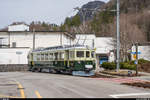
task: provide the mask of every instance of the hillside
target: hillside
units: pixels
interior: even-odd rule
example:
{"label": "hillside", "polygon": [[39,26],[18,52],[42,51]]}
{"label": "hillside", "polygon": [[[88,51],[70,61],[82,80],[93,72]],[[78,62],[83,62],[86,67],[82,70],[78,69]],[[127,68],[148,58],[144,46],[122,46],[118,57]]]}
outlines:
{"label": "hillside", "polygon": [[[115,28],[116,18],[116,13],[114,12],[109,11],[111,10],[115,10],[116,8],[116,0],[109,0],[111,1],[106,4],[103,3],[99,4],[97,2],[97,1],[90,2],[82,6],[81,11],[79,11],[73,18],[72,16],[72,20],[69,20],[67,17],[65,23],[61,27],[62,30],[68,30],[69,32],[76,33],[93,33],[97,35],[98,36],[114,36],[116,32],[116,26]],[[150,0],[142,0],[120,0],[120,12],[121,10],[120,19],[120,28],[121,33],[125,33],[126,31],[126,35],[136,40],[139,40],[150,41],[150,19],[149,20],[150,14]],[[83,19],[83,13],[82,15],[81,12],[82,11],[82,14],[84,8],[89,9],[98,9],[94,11],[94,16],[93,14],[84,14],[87,16],[85,16],[86,22],[84,23],[82,22],[81,17],[81,15]],[[101,9],[106,9],[106,11],[98,11]],[[86,11],[84,11],[84,13],[86,13]],[[96,5],[93,4],[97,4],[96,3],[98,4]],[[94,6],[90,6],[90,5],[92,5]],[[91,17],[88,16],[93,16]],[[130,35],[132,34],[133,36]],[[135,37],[136,35],[136,39]]]}
{"label": "hillside", "polygon": [[[89,2],[81,7],[80,11],[76,14],[79,15],[82,22],[84,21],[82,20],[87,21],[93,19],[93,18],[95,15],[97,10],[99,10],[105,3],[101,1],[91,1],[93,2]],[[85,17],[85,18],[84,19],[84,17]]]}
{"label": "hillside", "polygon": [[[121,42],[120,52],[121,60],[126,61],[128,61],[129,51],[130,51],[133,44],[137,42],[142,43],[140,42],[145,42],[150,41],[150,0],[120,0],[120,44]],[[74,20],[71,20],[67,19],[64,24],[64,25],[61,26],[61,29],[69,31],[69,32],[74,34],[77,33],[92,33],[98,35],[96,36],[105,37],[110,37],[110,36],[114,38],[114,41],[112,41],[112,45],[116,46],[116,12],[112,12],[111,10],[116,10],[116,0],[110,0],[110,1],[102,6],[100,5],[99,9],[95,11],[95,16],[92,18],[88,20],[84,23],[80,21],[80,16],[76,15],[72,18]]]}

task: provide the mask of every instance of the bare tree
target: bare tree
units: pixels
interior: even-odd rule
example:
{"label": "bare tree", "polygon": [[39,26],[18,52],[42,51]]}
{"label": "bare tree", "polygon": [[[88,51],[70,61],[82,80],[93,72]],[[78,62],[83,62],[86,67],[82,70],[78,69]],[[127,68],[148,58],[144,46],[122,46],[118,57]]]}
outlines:
{"label": "bare tree", "polygon": [[[122,61],[128,61],[128,56],[131,51],[132,45],[136,43],[137,42],[142,42],[146,40],[146,37],[143,31],[139,29],[139,27],[135,24],[131,23],[131,18],[132,20],[133,15],[131,15],[121,14],[120,19],[120,57]],[[113,34],[114,40],[111,42],[113,42],[115,47],[116,47],[116,22],[115,22],[112,24],[111,25],[109,32],[110,30]]]}

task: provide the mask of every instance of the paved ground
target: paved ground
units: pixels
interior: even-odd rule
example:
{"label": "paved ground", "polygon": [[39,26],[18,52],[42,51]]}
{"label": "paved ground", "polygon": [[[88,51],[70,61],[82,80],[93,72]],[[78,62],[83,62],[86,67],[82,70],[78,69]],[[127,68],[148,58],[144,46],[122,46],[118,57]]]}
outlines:
{"label": "paved ground", "polygon": [[[42,73],[22,72],[1,72],[0,75],[0,97],[4,97],[8,96],[13,97],[19,97],[26,98],[24,97],[31,98],[150,98],[150,89],[148,89],[133,87],[124,85],[120,85],[121,81],[112,81],[116,79],[112,79],[95,78],[77,77],[73,76],[56,74]],[[122,81],[124,82],[125,80],[129,81],[126,79]]]}

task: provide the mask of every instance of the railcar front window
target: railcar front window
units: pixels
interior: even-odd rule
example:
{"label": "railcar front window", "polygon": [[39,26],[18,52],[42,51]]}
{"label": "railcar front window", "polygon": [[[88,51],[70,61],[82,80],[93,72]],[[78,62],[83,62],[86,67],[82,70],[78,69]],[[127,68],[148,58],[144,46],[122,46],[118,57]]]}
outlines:
{"label": "railcar front window", "polygon": [[90,52],[88,51],[86,51],[86,57],[89,58],[90,56]]}
{"label": "railcar front window", "polygon": [[74,51],[70,51],[70,58],[74,58]]}
{"label": "railcar front window", "polygon": [[82,58],[80,57],[84,57],[84,51],[77,51],[77,57]]}
{"label": "railcar front window", "polygon": [[94,58],[95,56],[95,54],[93,50],[91,53],[91,57]]}

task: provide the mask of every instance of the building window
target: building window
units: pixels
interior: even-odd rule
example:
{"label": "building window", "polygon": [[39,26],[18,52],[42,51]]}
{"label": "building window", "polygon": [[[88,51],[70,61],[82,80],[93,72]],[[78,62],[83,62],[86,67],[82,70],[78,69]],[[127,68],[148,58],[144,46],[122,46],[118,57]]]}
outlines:
{"label": "building window", "polygon": [[12,42],[12,47],[15,48],[16,46],[16,42]]}

